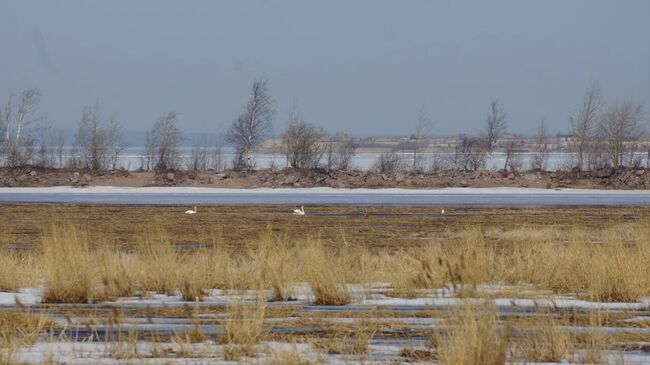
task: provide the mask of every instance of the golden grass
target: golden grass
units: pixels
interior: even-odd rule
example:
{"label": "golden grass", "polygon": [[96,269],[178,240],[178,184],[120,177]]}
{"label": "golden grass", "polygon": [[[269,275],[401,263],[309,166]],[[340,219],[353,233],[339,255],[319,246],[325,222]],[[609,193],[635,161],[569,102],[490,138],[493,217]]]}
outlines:
{"label": "golden grass", "polygon": [[9,364],[18,363],[17,355],[21,346],[26,345],[31,345],[44,331],[52,326],[52,321],[42,312],[37,314],[16,310],[0,311],[0,364]]}
{"label": "golden grass", "polygon": [[35,284],[37,280],[34,275],[39,271],[35,266],[35,261],[33,255],[23,253],[12,250],[2,249],[4,250],[0,250],[0,291],[16,291],[21,288],[28,287]]}
{"label": "golden grass", "polygon": [[352,244],[342,234],[340,242],[330,242],[314,237],[305,237],[299,241],[290,241],[289,237],[269,230],[244,249],[213,245],[198,249],[182,249],[172,244],[171,234],[156,225],[143,232],[133,248],[122,248],[102,242],[92,241],[84,228],[67,223],[49,225],[42,229],[40,247],[36,250],[0,255],[0,290],[15,290],[44,280],[46,302],[82,302],[104,300],[151,291],[173,295],[179,294],[187,301],[201,301],[210,289],[271,289],[271,300],[290,300],[295,296],[294,285],[303,282],[310,283],[315,304],[340,305],[351,303],[354,299],[348,285],[352,283],[387,282],[392,284],[395,296],[416,297],[424,289],[442,288],[451,285],[459,296],[473,296],[478,284],[531,284],[538,289],[549,289],[559,293],[573,293],[583,298],[598,301],[634,302],[650,294],[650,223],[642,222],[600,231],[600,243],[584,242],[585,229],[576,227],[566,233],[566,241],[556,242],[558,232],[554,231],[547,238],[544,230],[531,229],[529,238],[524,228],[506,235],[500,242],[489,237],[496,232],[477,227],[467,228],[452,233],[454,239],[447,242],[433,242],[391,249]]}
{"label": "golden grass", "polygon": [[509,334],[504,332],[508,330],[499,329],[498,317],[496,307],[490,303],[483,304],[479,306],[466,302],[461,306],[453,310],[447,321],[453,326],[448,335],[437,335],[434,342],[437,346],[438,358],[442,364],[451,365],[505,365],[507,351],[509,343]]}
{"label": "golden grass", "polygon": [[43,274],[46,279],[46,289],[43,295],[43,303],[84,303],[92,298],[98,285],[96,280],[94,258],[90,250],[90,246],[82,231],[72,226],[64,226],[52,225],[44,229],[42,247],[41,262]]}
{"label": "golden grass", "polygon": [[575,337],[557,327],[561,322],[556,319],[552,318],[552,314],[547,312],[539,314],[530,319],[522,321],[516,326],[516,330],[521,332],[525,335],[513,344],[513,357],[521,361],[528,362],[560,362],[571,359],[575,351]]}
{"label": "golden grass", "polygon": [[268,363],[271,365],[306,365],[317,364],[317,362],[313,362],[303,359],[303,358],[297,348],[295,347],[289,350],[275,350],[271,351],[272,360]]}
{"label": "golden grass", "polygon": [[220,338],[220,343],[225,344],[224,358],[229,361],[233,360],[236,361],[243,356],[249,356],[253,353],[252,346],[258,343],[263,337],[265,333],[263,326],[266,308],[261,295],[254,305],[244,304],[237,301],[232,302],[228,307],[226,317],[223,326],[223,332]]}
{"label": "golden grass", "polygon": [[311,343],[315,348],[323,350],[329,354],[349,354],[356,355],[362,358],[365,357],[371,340],[381,328],[380,324],[371,321],[363,320],[358,320],[348,326],[338,326],[334,325],[331,331],[331,336],[328,338],[314,340]]}
{"label": "golden grass", "polygon": [[349,304],[352,300],[351,294],[347,286],[343,281],[344,274],[349,267],[343,266],[337,258],[341,259],[343,256],[336,256],[319,242],[311,242],[305,246],[297,257],[306,268],[306,277],[311,287],[314,298],[314,303],[321,305],[342,305]]}

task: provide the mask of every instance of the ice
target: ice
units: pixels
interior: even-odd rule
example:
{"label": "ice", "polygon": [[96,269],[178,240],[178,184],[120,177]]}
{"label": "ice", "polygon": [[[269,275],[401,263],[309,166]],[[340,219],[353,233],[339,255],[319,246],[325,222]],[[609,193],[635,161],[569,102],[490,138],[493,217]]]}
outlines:
{"label": "ice", "polygon": [[86,203],[137,204],[297,204],[386,205],[575,205],[650,205],[650,190],[551,189],[501,187],[497,188],[466,188],[410,189],[393,188],[381,189],[342,189],[326,187],[306,188],[267,188],[241,189],[193,187],[91,187],[79,188],[64,186],[39,188],[0,188],[0,202]]}

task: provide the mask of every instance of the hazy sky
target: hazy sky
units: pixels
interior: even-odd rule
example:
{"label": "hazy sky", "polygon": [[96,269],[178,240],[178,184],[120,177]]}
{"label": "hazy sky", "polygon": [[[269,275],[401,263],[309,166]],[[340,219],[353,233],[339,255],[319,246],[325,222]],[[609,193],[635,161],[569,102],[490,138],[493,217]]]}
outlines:
{"label": "hazy sky", "polygon": [[175,109],[183,131],[214,131],[233,120],[245,102],[251,82],[260,76],[268,79],[270,89],[277,102],[276,134],[284,127],[288,110],[295,101],[303,118],[332,131],[342,130],[354,133],[406,133],[412,129],[420,105],[425,104],[439,134],[479,131],[491,100],[497,97],[507,112],[509,127],[516,132],[530,132],[541,118],[545,116],[553,132],[566,130],[567,115],[579,106],[586,85],[598,81],[608,102],[629,99],[646,104],[646,116],[650,115],[650,0],[424,1],[157,1],[36,1],[0,0],[0,96],[3,105],[10,92],[33,86],[42,90],[41,112],[62,127],[75,127],[84,105],[99,100],[105,112],[117,111],[128,130],[145,130],[157,116]]}

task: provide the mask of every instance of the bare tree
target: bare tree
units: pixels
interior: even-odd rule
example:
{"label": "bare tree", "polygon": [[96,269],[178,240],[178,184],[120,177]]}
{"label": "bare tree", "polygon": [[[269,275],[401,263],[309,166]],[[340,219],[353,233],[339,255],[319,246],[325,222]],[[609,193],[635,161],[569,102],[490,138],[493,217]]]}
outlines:
{"label": "bare tree", "polygon": [[220,172],[225,170],[228,162],[225,155],[223,147],[220,142],[216,142],[210,152],[210,168],[216,172]]}
{"label": "bare tree", "polygon": [[419,153],[424,148],[426,139],[428,138],[432,128],[430,118],[426,110],[424,105],[422,105],[418,112],[416,121],[415,132],[412,137],[413,141],[413,152],[412,171],[421,171],[423,168],[422,163],[422,159]]}
{"label": "bare tree", "polygon": [[33,131],[32,127],[43,118],[37,116],[37,108],[40,97],[40,92],[35,89],[27,89],[21,93],[19,100],[15,100],[14,95],[10,95],[0,119],[0,129],[3,133],[2,140],[3,144],[0,151],[4,154],[8,165],[13,167],[28,164],[34,155],[36,142],[35,138],[31,135]]}
{"label": "bare tree", "polygon": [[464,171],[472,171],[485,168],[488,151],[485,143],[479,139],[468,136],[462,136],[460,143],[456,146],[454,154],[451,157],[451,164],[457,169]]}
{"label": "bare tree", "polygon": [[602,117],[598,126],[598,133],[606,144],[610,162],[614,167],[625,166],[625,157],[627,152],[631,152],[629,161],[631,164],[633,157],[633,149],[628,149],[628,144],[632,141],[638,139],[644,132],[642,121],[643,121],[643,108],[642,104],[637,104],[628,101],[609,107]]}
{"label": "bare tree", "polygon": [[63,161],[65,145],[65,135],[63,130],[61,129],[57,129],[55,133],[55,145],[57,160],[58,162],[57,167],[62,168],[63,166]]}
{"label": "bare tree", "polygon": [[603,104],[600,89],[595,83],[586,90],[581,108],[576,117],[570,116],[569,119],[571,127],[571,135],[577,151],[577,166],[580,170],[585,168],[585,153],[587,152],[588,146],[593,137],[594,130],[596,126]]}
{"label": "bare tree", "polygon": [[153,125],[147,136],[147,144],[145,148],[151,159],[150,163],[153,164],[153,169],[159,172],[170,170],[179,169],[180,155],[178,148],[182,138],[180,130],[176,127],[177,117],[176,112],[171,112],[166,115],[159,118]]}
{"label": "bare tree", "polygon": [[376,162],[373,169],[381,173],[393,174],[399,171],[404,169],[404,164],[401,157],[398,153],[393,150],[381,154]]}
{"label": "bare tree", "polygon": [[227,134],[227,141],[234,146],[237,156],[235,163],[235,169],[252,169],[253,165],[253,154],[256,147],[263,142],[264,138],[270,133],[272,126],[271,122],[275,113],[274,106],[274,102],[269,93],[266,80],[257,80],[252,84],[250,97],[243,111],[233,123],[230,128]]}
{"label": "bare tree", "polygon": [[57,165],[56,150],[56,146],[57,131],[55,130],[49,124],[39,128],[38,149],[36,163],[37,166],[47,168],[52,168]]}
{"label": "bare tree", "polygon": [[210,163],[210,147],[205,139],[198,140],[200,141],[195,141],[191,148],[188,162],[187,169],[194,171],[203,171],[207,170]]}
{"label": "bare tree", "polygon": [[535,138],[535,153],[532,159],[532,168],[538,170],[545,171],[547,168],[549,153],[548,138],[549,140],[548,133],[546,123],[546,119],[542,118],[539,123],[537,132]]}
{"label": "bare tree", "polygon": [[120,123],[116,113],[112,113],[108,120],[107,131],[107,144],[108,166],[109,168],[114,170],[118,168],[118,164],[120,156],[126,147],[126,145],[123,140],[123,133],[122,124]]}
{"label": "bare tree", "polygon": [[497,100],[491,101],[490,111],[486,118],[486,128],[484,134],[485,144],[489,153],[493,151],[496,146],[499,139],[505,134],[507,129],[506,116],[505,112],[500,109]]}
{"label": "bare tree", "polygon": [[102,125],[100,108],[98,102],[92,106],[85,106],[83,110],[76,136],[76,142],[79,149],[79,159],[83,167],[95,170],[105,169],[107,158],[108,139],[107,132]]}
{"label": "bare tree", "polygon": [[325,134],[321,129],[307,122],[302,121],[290,123],[283,135],[283,145],[288,166],[295,168],[306,169],[315,169],[319,167],[322,158],[325,151],[323,141]]}
{"label": "bare tree", "polygon": [[504,170],[517,171],[521,170],[523,164],[521,160],[519,152],[521,145],[516,139],[511,139],[506,145],[505,153],[506,155],[504,166]]}
{"label": "bare tree", "polygon": [[338,132],[325,143],[325,151],[326,159],[325,166],[328,171],[335,169],[346,171],[352,168],[352,158],[355,156],[356,146],[352,139],[342,132]]}

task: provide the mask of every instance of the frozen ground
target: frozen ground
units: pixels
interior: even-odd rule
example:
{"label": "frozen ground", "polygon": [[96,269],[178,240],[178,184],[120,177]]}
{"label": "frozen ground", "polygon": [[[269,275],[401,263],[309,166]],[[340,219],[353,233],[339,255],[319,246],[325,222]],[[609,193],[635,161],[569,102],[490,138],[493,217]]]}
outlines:
{"label": "frozen ground", "polygon": [[[278,353],[299,352],[301,359],[327,364],[358,364],[403,363],[403,349],[427,350],[426,332],[449,328],[444,319],[431,313],[449,311],[463,303],[450,289],[425,290],[415,299],[391,298],[391,288],[385,284],[348,285],[355,299],[352,304],[341,306],[322,306],[311,304],[311,293],[308,284],[299,284],[294,289],[298,300],[291,302],[266,302],[267,308],[284,308],[288,310],[284,315],[267,317],[264,322],[271,333],[287,335],[286,340],[266,339],[254,345],[252,355],[242,357],[239,362],[224,360],[226,345],[220,344],[218,339],[223,330],[225,314],[213,308],[222,308],[233,303],[253,303],[256,297],[255,291],[224,291],[215,289],[204,301],[197,303],[183,302],[180,297],[148,293],[142,297],[122,298],[112,302],[47,307],[46,312],[62,329],[38,339],[33,345],[20,347],[13,354],[19,363],[39,363],[52,360],[58,363],[91,364],[223,364],[236,363],[259,364],[278,363]],[[527,299],[505,296],[487,300],[493,301],[503,322],[509,317],[561,315],[570,313],[575,316],[595,313],[599,316],[618,316],[626,319],[607,326],[593,327],[588,324],[561,327],[563,331],[575,334],[585,334],[595,331],[607,335],[648,336],[650,332],[650,297],[635,303],[599,303],[580,300],[570,296],[556,296],[529,286],[515,287],[484,285],[476,288],[477,293],[494,294],[501,291],[526,293]],[[384,328],[370,339],[363,355],[330,353],[315,345],[313,340],[293,342],[290,336],[321,331],[329,325],[357,325],[362,322],[374,322]],[[601,352],[604,364],[650,364],[650,343],[632,340],[618,349]],[[19,293],[1,293],[0,298],[0,310],[16,308],[15,298],[19,298],[34,313],[38,313],[39,289],[27,289]],[[206,336],[202,341],[182,341],[178,335],[198,330]],[[153,307],[159,310],[180,310],[170,315],[151,315]],[[578,349],[570,363],[579,363],[582,350]],[[118,316],[105,316],[100,313],[125,313]],[[154,341],[142,340],[147,335],[160,340]],[[117,341],[120,332],[124,337]]]}
{"label": "frozen ground", "polygon": [[520,188],[470,188],[416,189],[353,189],[309,188],[271,189],[267,188],[239,189],[180,187],[150,187],[140,188],[94,187],[77,188],[69,187],[49,187],[45,188],[0,188],[0,202],[127,204],[299,204],[380,205],[539,205],[625,205],[646,206],[650,205],[650,190],[548,189]]}

